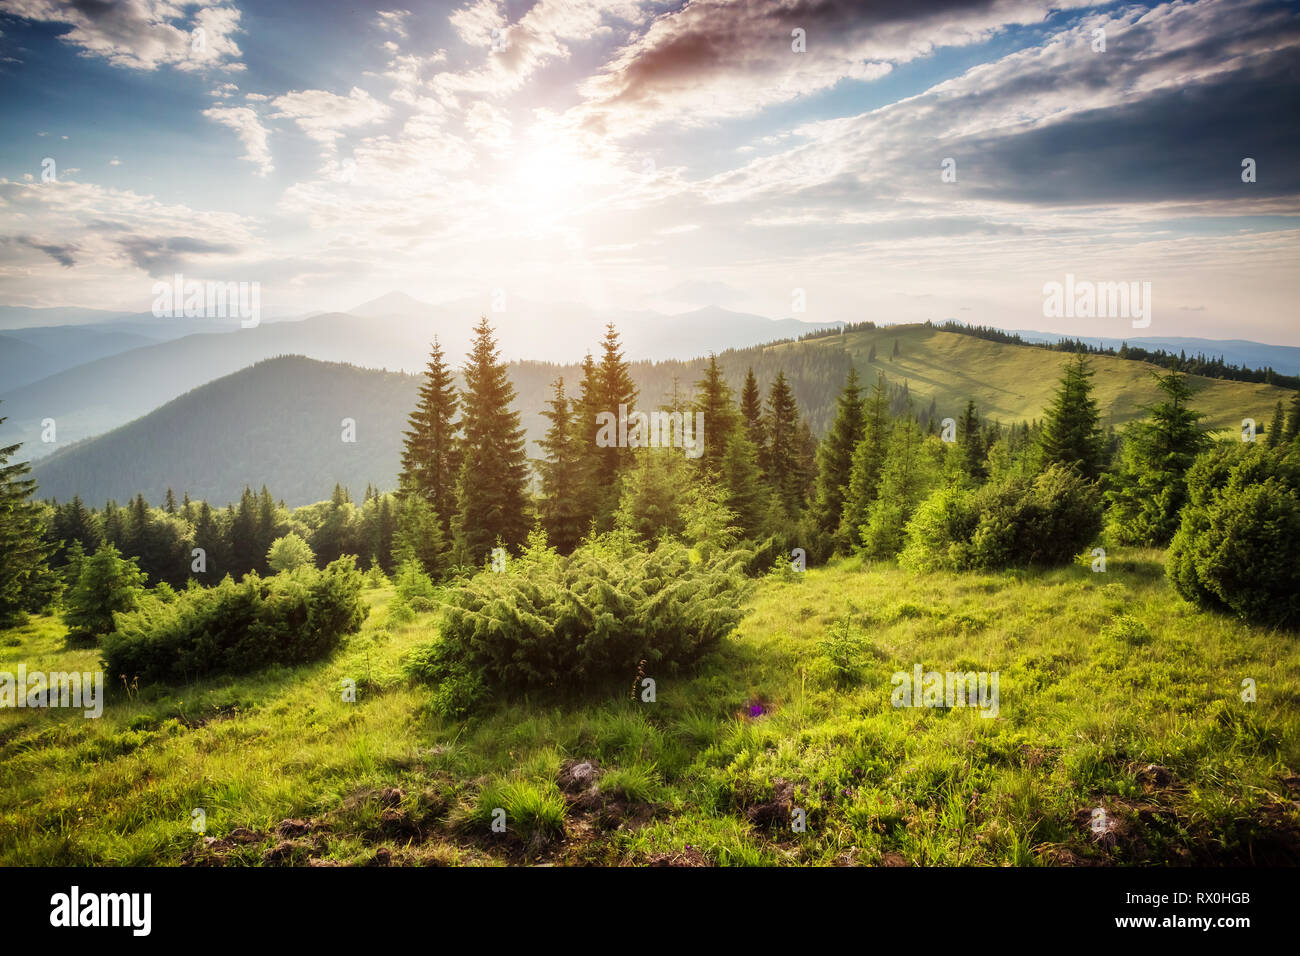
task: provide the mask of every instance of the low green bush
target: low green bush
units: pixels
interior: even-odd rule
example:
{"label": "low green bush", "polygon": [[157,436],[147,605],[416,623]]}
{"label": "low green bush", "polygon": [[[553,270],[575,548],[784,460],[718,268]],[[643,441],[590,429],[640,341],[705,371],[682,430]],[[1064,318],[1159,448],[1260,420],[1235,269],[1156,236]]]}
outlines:
{"label": "low green bush", "polygon": [[1069,468],[1054,464],[1035,477],[1013,476],[972,490],[951,486],[932,493],[918,508],[906,529],[906,543],[899,562],[909,569],[926,572],[941,570],[989,570],[1012,567],[1066,565],[1097,538],[1102,526],[1103,507],[1097,486]]}
{"label": "low green bush", "polygon": [[335,648],[344,634],[358,631],[368,611],[361,597],[362,575],[356,571],[354,558],[348,556],[331,563],[323,572],[308,567],[264,578],[251,573],[237,583],[228,576],[212,588],[188,588],[168,602],[152,597],[144,599],[137,610],[116,615],[116,630],[102,641],[102,652],[108,673],[142,681],[185,682],[213,674],[250,672],[273,664],[294,665],[320,659]]}
{"label": "low green bush", "polygon": [[1289,628],[1300,626],[1300,454],[1293,449],[1225,443],[1199,456],[1188,473],[1188,502],[1181,514],[1180,525],[1171,543],[1166,566],[1167,578],[1182,597],[1203,607],[1226,610],[1252,623]]}
{"label": "low green bush", "polygon": [[449,591],[439,640],[414,651],[406,665],[412,676],[441,684],[433,708],[454,717],[468,711],[488,694],[507,689],[576,688],[607,675],[633,673],[643,659],[649,672],[670,671],[691,660],[735,628],[742,615],[741,604],[749,586],[740,568],[749,555],[743,552],[720,553],[707,560],[677,542],[664,540],[650,553],[637,546],[630,535],[615,532],[585,544],[564,558],[537,539],[502,572],[483,571]]}

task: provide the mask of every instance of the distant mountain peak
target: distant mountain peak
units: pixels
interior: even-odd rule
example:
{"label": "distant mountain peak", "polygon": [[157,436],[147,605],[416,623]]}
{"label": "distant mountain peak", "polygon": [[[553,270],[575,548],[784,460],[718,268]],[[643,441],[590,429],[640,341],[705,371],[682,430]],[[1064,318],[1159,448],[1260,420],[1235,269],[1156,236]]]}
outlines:
{"label": "distant mountain peak", "polygon": [[367,316],[408,313],[413,310],[421,310],[433,308],[429,304],[415,298],[400,290],[393,290],[381,296],[358,305],[347,311],[355,315]]}

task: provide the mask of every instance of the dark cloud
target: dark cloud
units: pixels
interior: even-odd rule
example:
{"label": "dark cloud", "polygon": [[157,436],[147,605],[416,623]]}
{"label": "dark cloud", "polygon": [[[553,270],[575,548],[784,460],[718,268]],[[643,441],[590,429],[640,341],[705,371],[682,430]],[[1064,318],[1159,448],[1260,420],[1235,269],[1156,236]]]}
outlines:
{"label": "dark cloud", "polygon": [[167,238],[139,236],[121,240],[120,245],[135,265],[154,276],[160,276],[182,267],[187,256],[236,252],[236,247],[229,244],[209,242],[203,239],[183,236]]}
{"label": "dark cloud", "polygon": [[30,236],[22,236],[7,237],[4,242],[18,244],[45,253],[67,269],[76,265],[76,260],[74,255],[78,250],[77,246],[70,243],[62,244],[40,241]]}
{"label": "dark cloud", "polygon": [[[1300,128],[1294,119],[1300,100],[1300,79],[1292,50],[1273,55],[1258,66],[1181,88],[1154,93],[1135,103],[1085,112],[1020,134],[975,138],[934,148],[937,155],[957,157],[963,198],[975,197],[1043,204],[1073,204],[1275,198],[1300,195]],[[1253,158],[1257,164],[1257,182],[1242,183],[1242,159]]]}

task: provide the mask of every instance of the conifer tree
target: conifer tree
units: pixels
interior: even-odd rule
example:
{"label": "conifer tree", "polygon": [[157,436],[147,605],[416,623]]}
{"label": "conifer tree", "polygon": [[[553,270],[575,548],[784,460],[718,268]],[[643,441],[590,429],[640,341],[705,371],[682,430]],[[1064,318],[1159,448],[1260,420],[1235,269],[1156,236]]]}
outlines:
{"label": "conifer tree", "polygon": [[53,521],[52,537],[56,547],[52,560],[56,565],[65,563],[67,550],[76,542],[81,546],[83,553],[93,553],[100,543],[101,534],[97,518],[85,505],[80,496],[74,496],[70,502],[56,508]]}
{"label": "conifer tree", "polygon": [[[704,451],[697,461],[702,471],[715,478],[721,475],[721,465],[733,432],[738,425],[738,416],[733,402],[731,390],[718,366],[716,356],[711,354],[704,377],[696,383],[696,396],[693,410],[703,414]],[[695,435],[695,441],[699,440],[701,436]]]}
{"label": "conifer tree", "polygon": [[731,511],[743,537],[753,539],[760,535],[767,497],[757,464],[757,450],[743,428],[734,429],[721,465],[725,506]]}
{"label": "conifer tree", "polygon": [[81,571],[77,583],[67,594],[64,620],[72,637],[96,637],[111,633],[114,629],[113,613],[133,610],[143,589],[145,575],[137,568],[135,558],[123,558],[115,546],[106,542],[91,556],[83,559]]}
{"label": "conifer tree", "polygon": [[970,399],[958,425],[961,444],[961,460],[962,470],[975,481],[983,481],[987,476],[987,469],[985,463],[986,449],[981,432],[979,419],[974,400]]}
{"label": "conifer tree", "polygon": [[863,437],[855,449],[840,523],[837,530],[836,549],[846,553],[862,546],[861,529],[866,523],[869,507],[876,499],[890,432],[888,392],[883,374],[879,374],[864,407]]}
{"label": "conifer tree", "polygon": [[431,580],[440,580],[450,568],[451,562],[450,546],[442,534],[441,523],[433,507],[422,494],[410,494],[400,501],[393,550],[396,567],[412,561],[418,564]]}
{"label": "conifer tree", "polygon": [[599,454],[601,450],[597,444],[598,418],[602,403],[598,369],[591,354],[587,353],[580,368],[578,395],[569,399],[570,413],[573,431],[573,451],[577,458],[578,486],[575,496],[584,532],[596,522],[598,513],[603,512],[609,490],[599,487]]}
{"label": "conifer tree", "polygon": [[1118,468],[1105,495],[1108,504],[1107,525],[1112,536],[1122,543],[1159,547],[1168,544],[1179,527],[1181,510],[1187,500],[1187,472],[1198,455],[1209,443],[1209,438],[1198,423],[1205,415],[1188,407],[1193,390],[1186,375],[1174,369],[1163,373],[1152,373],[1165,400],[1146,408],[1150,416],[1146,420],[1133,423],[1128,430]]}
{"label": "conifer tree", "polygon": [[59,577],[50,570],[48,562],[53,548],[46,540],[42,506],[29,499],[36,486],[35,480],[26,477],[30,470],[27,462],[9,463],[21,443],[0,448],[0,626],[9,626],[22,620],[25,614],[43,611],[57,596],[60,585]]}
{"label": "conifer tree", "polygon": [[1266,445],[1270,448],[1280,448],[1284,441],[1283,437],[1286,426],[1286,416],[1283,402],[1279,398],[1272,418],[1268,424],[1266,434]]}
{"label": "conifer tree", "polygon": [[895,423],[891,434],[881,475],[878,494],[869,507],[866,525],[861,530],[864,551],[871,557],[879,559],[892,557],[902,549],[904,529],[932,482],[932,471],[921,450],[925,437],[912,415],[905,415]]}
{"label": "conifer tree", "polygon": [[546,435],[539,443],[545,458],[538,464],[541,488],[539,516],[550,545],[565,554],[572,552],[587,531],[590,517],[578,498],[583,489],[581,456],[578,448],[573,411],[565,393],[563,377],[553,382],[553,395],[542,415],[550,422]]}
{"label": "conifer tree", "polygon": [[450,540],[452,517],[456,510],[456,486],[459,475],[456,414],[458,402],[452,371],[444,359],[444,353],[435,335],[416,406],[408,418],[409,427],[405,434],[398,486],[405,491],[418,493],[430,504],[438,517],[444,538]]}
{"label": "conifer tree", "polygon": [[518,413],[510,408],[516,394],[504,363],[500,361],[492,330],[485,317],[480,320],[464,372],[466,386],[462,399],[460,474],[457,489],[458,510],[453,525],[459,547],[471,564],[479,565],[499,539],[507,548],[523,544],[529,529],[527,486],[528,472],[524,433]]}
{"label": "conifer tree", "polygon": [[1294,443],[1300,436],[1300,391],[1296,391],[1292,396],[1290,403],[1290,408],[1282,434],[1282,444]]}
{"label": "conifer tree", "polygon": [[1064,374],[1052,403],[1049,407],[1040,438],[1040,456],[1042,469],[1054,463],[1077,468],[1084,477],[1095,480],[1104,468],[1105,444],[1097,401],[1092,395],[1091,379],[1094,373],[1086,354],[1079,351],[1066,365]]}
{"label": "conifer tree", "polygon": [[853,455],[863,436],[865,425],[865,411],[856,370],[851,367],[846,381],[837,403],[837,412],[829,433],[819,448],[815,497],[812,510],[817,529],[826,536],[833,536],[838,528],[850,479]]}
{"label": "conifer tree", "polygon": [[740,413],[743,426],[750,441],[754,447],[761,463],[763,457],[764,442],[763,401],[752,366],[747,369],[745,381],[742,389],[740,403]]}
{"label": "conifer tree", "polygon": [[798,410],[793,393],[782,371],[777,376],[769,392],[768,403],[768,435],[767,474],[768,482],[786,516],[793,518],[798,517],[803,507],[803,487],[806,475],[804,456],[806,452],[801,437]]}
{"label": "conifer tree", "polygon": [[202,571],[192,571],[195,556],[191,555],[190,572],[202,583],[214,583],[220,580],[229,569],[229,544],[225,537],[220,523],[207,502],[203,501],[199,506],[194,528],[193,541],[194,548],[202,549],[203,554]]}

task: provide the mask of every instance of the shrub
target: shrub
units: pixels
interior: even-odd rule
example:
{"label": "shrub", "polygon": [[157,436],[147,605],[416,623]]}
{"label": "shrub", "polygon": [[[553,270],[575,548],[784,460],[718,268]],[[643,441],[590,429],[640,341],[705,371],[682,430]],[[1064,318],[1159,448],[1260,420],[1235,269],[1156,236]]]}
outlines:
{"label": "shrub", "polygon": [[1179,527],[1171,543],[1166,569],[1167,577],[1183,598],[1204,607],[1230,611],[1248,622],[1289,628],[1300,624],[1300,456],[1257,445],[1224,445],[1201,455],[1188,472],[1188,503],[1183,510]]}
{"label": "shrub", "polygon": [[291,533],[274,540],[267,553],[267,564],[272,572],[292,571],[300,567],[314,566],[315,557],[309,545],[297,534]]}
{"label": "shrub", "polygon": [[856,680],[860,672],[866,645],[865,640],[852,632],[849,621],[846,617],[838,623],[829,627],[826,638],[817,643],[822,656],[827,662],[831,673],[836,683],[842,687]]}
{"label": "shrub", "polygon": [[117,631],[103,641],[104,663],[110,674],[136,677],[144,681],[185,682],[216,673],[242,673],[275,664],[292,665],[320,659],[334,649],[344,634],[358,631],[367,611],[360,595],[362,580],[350,556],[332,562],[323,572],[309,568],[265,578],[249,573],[238,584],[228,576],[213,588],[187,588],[168,604],[150,596],[136,611],[116,616]]}
{"label": "shrub", "polygon": [[436,603],[435,588],[432,580],[418,561],[413,559],[408,559],[399,566],[395,578],[395,589],[398,597],[416,611],[424,612],[432,609]]}
{"label": "shrub", "polygon": [[907,527],[907,543],[899,560],[906,566],[919,571],[980,569],[985,570],[1033,565],[1064,565],[1094,540],[1101,530],[1103,510],[1097,487],[1070,468],[1054,464],[1035,477],[1011,476],[973,491],[951,486],[934,493],[920,506]]}
{"label": "shrub", "polygon": [[414,676],[452,686],[440,689],[446,712],[469,709],[487,691],[551,687],[575,687],[612,674],[630,674],[643,659],[652,667],[668,671],[692,659],[732,630],[741,618],[740,605],[748,585],[739,567],[748,555],[738,551],[703,560],[678,542],[664,540],[649,554],[636,546],[629,534],[615,532],[586,543],[565,558],[536,541],[502,573],[480,572],[451,591],[439,641],[414,653],[406,666]]}

